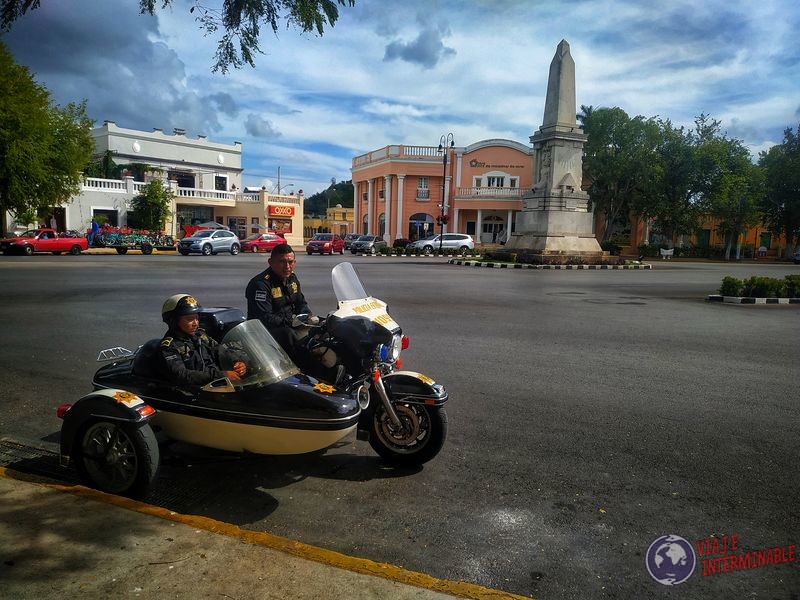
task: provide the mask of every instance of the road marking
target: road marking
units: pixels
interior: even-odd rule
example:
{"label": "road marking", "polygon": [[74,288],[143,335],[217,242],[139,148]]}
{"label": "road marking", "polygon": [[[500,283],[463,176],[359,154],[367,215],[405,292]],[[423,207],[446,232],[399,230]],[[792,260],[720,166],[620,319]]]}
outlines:
{"label": "road marking", "polygon": [[330,566],[357,573],[375,576],[400,583],[472,600],[531,600],[531,596],[522,596],[466,582],[441,579],[394,565],[351,556],[267,533],[243,529],[238,526],[202,516],[181,514],[167,509],[128,498],[113,495],[79,485],[70,485],[55,482],[47,478],[20,472],[0,466],[0,477],[8,478],[43,486],[56,491],[70,493],[143,514],[179,523],[216,534],[228,536],[250,544],[260,546]]}

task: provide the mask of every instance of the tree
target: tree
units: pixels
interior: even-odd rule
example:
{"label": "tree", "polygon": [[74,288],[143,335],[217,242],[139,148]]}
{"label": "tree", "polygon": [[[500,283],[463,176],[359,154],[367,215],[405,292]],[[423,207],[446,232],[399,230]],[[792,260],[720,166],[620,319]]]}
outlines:
{"label": "tree", "polygon": [[115,179],[119,177],[122,167],[113,160],[114,151],[107,150],[102,156],[92,161],[85,169],[84,174],[87,177],[91,177],[109,179]]}
{"label": "tree", "polygon": [[658,126],[654,119],[646,119],[640,115],[632,119],[619,107],[594,109],[582,106],[583,114],[578,117],[583,123],[588,139],[584,147],[584,161],[585,175],[591,183],[588,190],[594,210],[605,214],[605,229],[602,242],[609,240],[618,221],[627,221],[629,210],[635,207],[652,186],[658,164],[655,153],[659,138]]}
{"label": "tree", "polygon": [[[785,236],[787,243],[785,258],[791,258],[794,249],[800,242],[800,145],[797,135],[788,127],[784,132],[784,139],[781,145],[773,146],[769,151],[760,153],[759,164],[764,170],[766,192],[761,204],[764,224],[775,234]],[[800,125],[796,131],[800,135]]]}
{"label": "tree", "polygon": [[655,150],[658,162],[657,175],[653,185],[640,199],[635,208],[643,217],[652,219],[654,227],[674,242],[677,235],[691,233],[696,227],[700,213],[697,200],[696,182],[697,178],[696,169],[694,135],[682,127],[676,129],[669,120],[657,120],[660,140]]}
{"label": "tree", "polygon": [[329,206],[334,207],[338,204],[351,208],[354,206],[354,187],[351,180],[340,182],[337,183],[333,178],[331,184],[327,189],[322,192],[313,195],[306,198],[304,204],[304,214],[309,215],[321,215],[326,213]]}
{"label": "tree", "polygon": [[733,243],[737,244],[736,258],[739,258],[739,237],[746,228],[758,223],[761,217],[759,209],[764,191],[762,170],[752,163],[750,153],[741,141],[721,133],[720,122],[702,114],[696,120],[696,184],[702,210],[719,219],[718,230],[725,235],[726,242],[725,259],[729,261]]}
{"label": "tree", "polygon": [[68,200],[79,192],[82,173],[90,159],[94,145],[90,133],[93,122],[87,117],[85,102],[78,104],[71,103],[62,108],[52,104],[48,90],[36,83],[27,68],[17,64],[4,44],[0,43],[0,231],[6,231],[6,213],[11,212],[16,218],[37,213],[43,209],[49,209]]}
{"label": "tree", "polygon": [[[221,7],[207,5],[205,0],[193,0],[189,10],[206,34],[215,34],[221,29],[224,33],[218,44],[213,71],[227,72],[229,67],[239,68],[245,65],[255,66],[254,55],[262,52],[259,45],[261,25],[270,26],[273,32],[277,36],[280,21],[285,20],[286,26],[298,27],[303,33],[314,32],[321,37],[326,26],[333,27],[339,16],[338,6],[355,6],[355,0],[224,0]],[[0,28],[7,31],[17,19],[29,11],[40,7],[41,0],[0,0]],[[154,15],[159,8],[164,9],[173,6],[175,0],[139,0],[141,14]]]}
{"label": "tree", "polygon": [[171,215],[169,208],[174,196],[171,190],[165,186],[163,180],[155,179],[142,187],[140,194],[131,200],[131,207],[135,214],[133,219],[140,228],[161,232],[164,228],[167,220]]}

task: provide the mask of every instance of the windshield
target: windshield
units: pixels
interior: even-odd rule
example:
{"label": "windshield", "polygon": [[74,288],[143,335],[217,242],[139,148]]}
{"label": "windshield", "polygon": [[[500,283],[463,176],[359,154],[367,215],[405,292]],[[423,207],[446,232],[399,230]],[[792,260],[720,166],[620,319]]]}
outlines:
{"label": "windshield", "polygon": [[36,231],[32,230],[28,230],[18,236],[18,237],[25,238],[34,238],[36,234]]}
{"label": "windshield", "polygon": [[370,296],[366,291],[352,264],[348,262],[343,262],[336,265],[332,271],[332,281],[335,294],[339,302],[366,298]]}
{"label": "windshield", "polygon": [[270,385],[301,372],[259,320],[249,320],[234,327],[224,336],[219,353],[220,366],[223,371],[233,370],[234,362],[242,361],[247,365],[247,371],[240,381],[232,382],[237,386],[249,387]]}
{"label": "windshield", "polygon": [[333,238],[332,234],[317,234],[311,239],[319,241],[329,241],[333,239]]}
{"label": "windshield", "polygon": [[215,231],[209,230],[201,230],[203,231],[198,231],[194,233],[192,237],[197,238],[202,238],[211,236],[214,232]]}
{"label": "windshield", "polygon": [[358,238],[358,241],[372,241],[376,238],[374,236],[366,235],[365,235]]}
{"label": "windshield", "polygon": [[248,236],[245,241],[254,241],[260,238],[262,234],[253,234],[249,236]]}

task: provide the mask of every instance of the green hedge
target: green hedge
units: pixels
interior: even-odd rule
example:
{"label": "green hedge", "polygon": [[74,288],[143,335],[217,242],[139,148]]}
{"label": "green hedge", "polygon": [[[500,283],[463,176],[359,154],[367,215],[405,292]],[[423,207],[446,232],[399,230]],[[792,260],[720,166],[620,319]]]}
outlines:
{"label": "green hedge", "polygon": [[800,298],[800,274],[793,274],[782,279],[758,276],[754,276],[744,280],[729,276],[724,277],[719,292],[722,296],[742,297],[781,298]]}

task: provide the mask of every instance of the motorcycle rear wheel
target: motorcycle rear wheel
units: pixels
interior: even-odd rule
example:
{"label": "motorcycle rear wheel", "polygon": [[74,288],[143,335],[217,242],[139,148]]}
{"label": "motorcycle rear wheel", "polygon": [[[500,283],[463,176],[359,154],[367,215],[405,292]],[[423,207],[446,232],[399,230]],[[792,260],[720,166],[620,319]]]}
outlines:
{"label": "motorcycle rear wheel", "polygon": [[142,497],[155,477],[159,462],[159,450],[155,435],[150,426],[146,424],[139,426],[129,423],[118,423],[97,419],[88,422],[81,427],[76,439],[75,457],[76,467],[81,478],[86,484],[109,493],[135,497]]}
{"label": "motorcycle rear wheel", "polygon": [[401,429],[394,427],[381,404],[377,406],[373,415],[369,442],[374,451],[388,462],[398,466],[415,466],[420,465],[434,458],[444,445],[448,428],[448,421],[445,409],[414,404],[395,404],[394,407],[402,423]]}

